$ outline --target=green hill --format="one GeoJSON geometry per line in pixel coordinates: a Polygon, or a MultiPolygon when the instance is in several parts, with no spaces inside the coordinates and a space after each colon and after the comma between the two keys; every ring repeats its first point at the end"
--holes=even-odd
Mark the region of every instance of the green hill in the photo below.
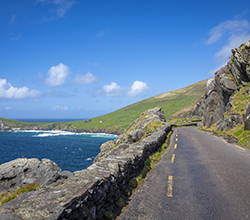
{"type": "Polygon", "coordinates": [[[81,122],[72,122],[73,126],[79,129],[83,128],[87,129],[96,128],[105,128],[109,130],[118,130],[120,131],[128,127],[133,121],[139,117],[141,113],[148,109],[155,108],[153,107],[160,106],[165,113],[165,117],[168,119],[171,115],[187,106],[195,101],[204,95],[205,91],[206,85],[207,80],[201,81],[183,88],[152,97],[138,102],[108,114],[98,117],[92,119],[91,121],[84,124],[81,122]],[[99,122],[102,121],[102,123],[99,122]]]}
{"type": "Polygon", "coordinates": [[[51,127],[60,129],[60,128],[64,127],[80,129],[104,129],[108,131],[121,131],[127,128],[133,121],[139,117],[141,113],[148,109],[160,106],[165,113],[166,120],[167,119],[176,112],[191,104],[204,95],[207,80],[203,80],[183,88],[152,97],[135,103],[108,114],[87,120],[73,122],[61,123],[28,123],[11,120],[0,118],[4,123],[6,125],[13,127],[25,127],[30,125],[34,126],[45,127],[49,126],[51,127]]]}

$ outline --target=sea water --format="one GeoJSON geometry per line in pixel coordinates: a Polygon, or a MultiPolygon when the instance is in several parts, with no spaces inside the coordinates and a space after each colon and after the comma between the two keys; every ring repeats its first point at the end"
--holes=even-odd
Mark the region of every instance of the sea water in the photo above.
{"type": "Polygon", "coordinates": [[[37,158],[40,160],[44,158],[49,159],[53,161],[63,170],[67,170],[73,172],[79,170],[85,169],[92,164],[94,159],[100,151],[100,145],[110,140],[114,140],[117,136],[115,135],[101,134],[79,133],[60,131],[2,131],[0,134],[0,164],[19,158],[37,158]]]}

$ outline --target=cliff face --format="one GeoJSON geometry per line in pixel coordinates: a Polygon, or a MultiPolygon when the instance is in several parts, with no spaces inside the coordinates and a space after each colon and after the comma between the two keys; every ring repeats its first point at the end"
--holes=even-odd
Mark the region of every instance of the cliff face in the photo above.
{"type": "Polygon", "coordinates": [[[247,41],[238,48],[232,49],[232,55],[229,61],[226,66],[222,67],[219,71],[216,72],[213,78],[208,80],[205,95],[203,99],[199,103],[193,112],[193,116],[197,114],[202,117],[202,125],[208,127],[216,123],[217,129],[222,130],[228,130],[240,124],[244,123],[244,130],[250,130],[250,112],[249,95],[250,87],[249,89],[250,75],[250,41],[247,41]]]}

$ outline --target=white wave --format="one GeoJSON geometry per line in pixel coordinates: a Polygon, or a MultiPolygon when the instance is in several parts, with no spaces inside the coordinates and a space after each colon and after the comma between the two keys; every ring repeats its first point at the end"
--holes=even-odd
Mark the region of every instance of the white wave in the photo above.
{"type": "Polygon", "coordinates": [[[105,138],[114,137],[114,138],[118,136],[113,134],[99,133],[90,133],[91,137],[101,137],[105,138]]]}
{"type": "Polygon", "coordinates": [[[94,159],[92,158],[89,158],[85,159],[85,161],[89,161],[94,159]]]}
{"type": "Polygon", "coordinates": [[[66,131],[56,130],[49,131],[33,130],[15,130],[11,132],[23,132],[36,133],[36,135],[31,136],[34,137],[47,137],[63,135],[84,135],[92,137],[112,138],[116,138],[118,136],[113,134],[99,133],[85,133],[87,132],[78,133],[66,131]]]}
{"type": "Polygon", "coordinates": [[[56,130],[54,131],[39,131],[40,134],[31,136],[34,137],[46,137],[53,136],[68,135],[75,135],[75,133],[71,132],[69,132],[56,130]]]}
{"type": "Polygon", "coordinates": [[[48,134],[44,133],[42,134],[34,135],[31,137],[45,137],[54,136],[58,136],[61,134],[54,134],[46,133],[48,134]]]}

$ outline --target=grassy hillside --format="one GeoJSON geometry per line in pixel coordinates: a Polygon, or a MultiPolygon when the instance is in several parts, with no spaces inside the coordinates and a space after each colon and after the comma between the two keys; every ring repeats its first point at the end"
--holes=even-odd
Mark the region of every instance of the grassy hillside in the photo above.
{"type": "MultiPolygon", "coordinates": [[[[141,113],[148,109],[158,106],[162,107],[162,108],[165,113],[166,120],[167,119],[176,112],[180,110],[189,105],[198,99],[204,94],[207,80],[201,81],[183,88],[166,93],[143,100],[108,114],[91,119],[91,121],[80,121],[64,123],[63,124],[70,128],[85,129],[106,129],[110,131],[121,131],[128,127],[135,119],[139,117],[141,113]]],[[[37,126],[42,127],[46,127],[49,125],[54,128],[61,127],[62,123],[27,123],[10,120],[1,119],[7,125],[14,127],[17,125],[23,127],[27,126],[28,124],[37,126]]]]}
{"type": "Polygon", "coordinates": [[[143,100],[108,114],[99,117],[93,118],[90,122],[84,123],[81,121],[76,122],[72,122],[72,125],[77,128],[84,128],[88,129],[93,128],[105,128],[109,130],[122,130],[128,127],[135,119],[139,117],[141,113],[148,109],[154,108],[154,107],[158,106],[162,107],[163,111],[165,112],[165,116],[167,119],[174,113],[187,106],[195,101],[200,98],[204,94],[207,80],[204,80],[188,86],[184,88],[173,91],[156,96],[143,100]],[[99,122],[102,121],[102,123],[99,122]]]}

